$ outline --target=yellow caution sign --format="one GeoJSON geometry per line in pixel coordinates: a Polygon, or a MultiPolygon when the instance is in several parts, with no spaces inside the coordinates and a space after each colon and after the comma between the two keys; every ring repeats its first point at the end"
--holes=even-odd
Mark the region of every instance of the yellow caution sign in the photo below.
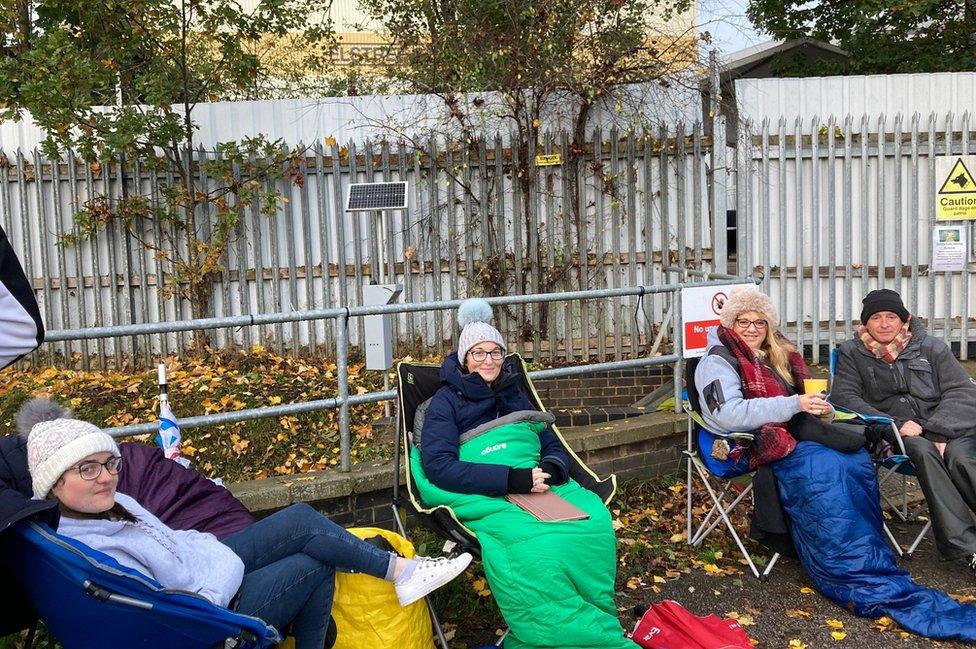
{"type": "Polygon", "coordinates": [[[936,158],[936,179],[941,180],[936,195],[936,219],[941,221],[950,220],[976,219],[976,181],[970,169],[976,169],[976,156],[941,156],[936,158]]]}
{"type": "Polygon", "coordinates": [[[541,154],[536,156],[535,161],[536,166],[553,166],[562,164],[562,159],[561,154],[557,153],[552,154],[541,154]]]}

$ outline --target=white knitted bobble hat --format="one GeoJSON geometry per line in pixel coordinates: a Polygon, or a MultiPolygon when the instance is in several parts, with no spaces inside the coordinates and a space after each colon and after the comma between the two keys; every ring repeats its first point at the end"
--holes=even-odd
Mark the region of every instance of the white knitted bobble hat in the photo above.
{"type": "Polygon", "coordinates": [[[44,499],[66,470],[89,455],[101,452],[108,452],[119,456],[119,449],[114,439],[93,424],[75,419],[62,418],[37,423],[30,430],[27,445],[28,467],[32,477],[32,483],[35,499],[44,499]]]}
{"type": "Polygon", "coordinates": [[[493,316],[491,306],[482,298],[469,298],[459,306],[457,320],[462,329],[459,339],[457,354],[459,362],[464,365],[466,355],[472,346],[482,342],[488,341],[498,344],[504,352],[507,348],[500,332],[490,324],[493,316]]]}

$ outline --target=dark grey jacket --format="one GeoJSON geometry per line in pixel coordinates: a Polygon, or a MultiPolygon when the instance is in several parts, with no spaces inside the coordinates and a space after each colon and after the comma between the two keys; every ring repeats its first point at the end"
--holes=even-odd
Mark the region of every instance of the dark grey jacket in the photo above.
{"type": "Polygon", "coordinates": [[[926,438],[934,442],[942,442],[976,432],[976,382],[968,374],[942,340],[928,335],[920,323],[914,320],[910,327],[912,339],[893,364],[875,357],[858,337],[840,344],[838,362],[830,397],[833,403],[860,413],[891,416],[899,426],[912,419],[922,426],[926,438]]]}

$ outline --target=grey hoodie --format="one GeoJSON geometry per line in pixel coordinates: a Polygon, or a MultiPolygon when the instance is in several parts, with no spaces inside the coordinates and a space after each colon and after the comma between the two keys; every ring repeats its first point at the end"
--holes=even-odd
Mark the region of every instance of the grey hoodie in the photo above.
{"type": "Polygon", "coordinates": [[[243,562],[230,548],[219,541],[212,534],[186,530],[172,530],[128,496],[117,492],[115,501],[137,519],[136,523],[103,519],[79,519],[62,516],[58,531],[110,556],[126,567],[133,568],[155,579],[165,588],[195,593],[220,606],[226,606],[234,596],[242,583],[244,572],[243,562]]]}
{"type": "Polygon", "coordinates": [[[698,392],[704,421],[712,432],[721,433],[752,431],[767,423],[785,422],[801,411],[799,395],[744,399],[742,392],[740,375],[727,361],[719,355],[707,353],[713,348],[722,345],[718,337],[717,328],[711,328],[709,332],[706,354],[700,361],[695,372],[695,382],[698,392]]]}

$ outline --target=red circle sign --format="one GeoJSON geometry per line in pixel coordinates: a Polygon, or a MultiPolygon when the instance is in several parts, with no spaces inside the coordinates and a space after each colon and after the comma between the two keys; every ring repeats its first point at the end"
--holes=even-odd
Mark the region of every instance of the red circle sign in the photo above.
{"type": "Polygon", "coordinates": [[[711,309],[716,315],[720,315],[723,307],[728,297],[722,292],[718,292],[712,297],[711,304],[711,309]]]}

